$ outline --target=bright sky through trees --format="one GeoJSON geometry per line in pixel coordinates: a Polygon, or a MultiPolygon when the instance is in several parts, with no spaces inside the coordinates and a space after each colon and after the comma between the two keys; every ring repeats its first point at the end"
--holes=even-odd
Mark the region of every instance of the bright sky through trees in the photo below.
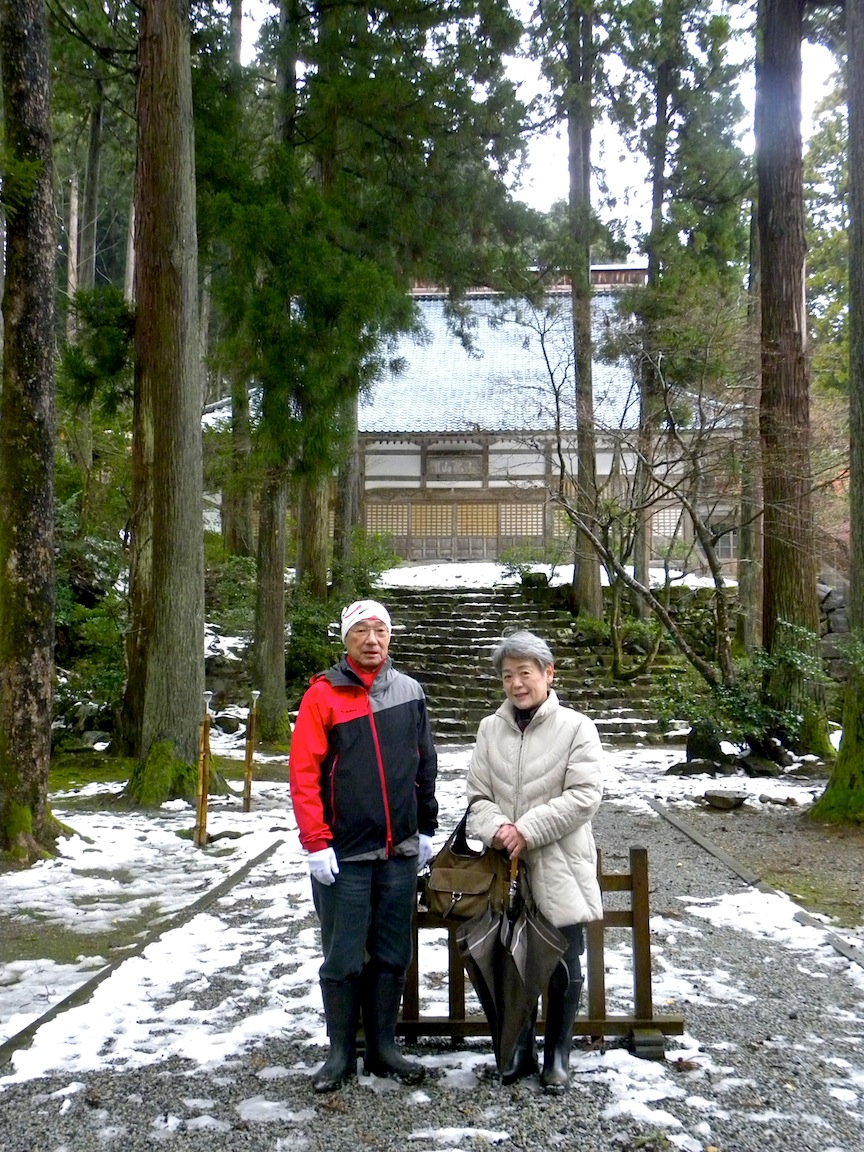
{"type": "MultiPolygon", "coordinates": [[[[601,127],[595,134],[594,164],[598,170],[604,171],[617,204],[614,214],[629,219],[628,236],[647,229],[650,200],[649,168],[643,158],[630,153],[611,129],[601,127]]],[[[516,196],[541,211],[547,211],[554,203],[567,198],[568,180],[566,132],[553,130],[535,137],[529,142],[527,170],[516,196]]],[[[804,42],[803,47],[803,70],[802,126],[805,142],[812,132],[815,107],[825,95],[834,66],[833,58],[826,48],[804,42]]],[[[247,0],[244,4],[243,59],[247,64],[253,59],[260,21],[275,8],[271,0],[247,0]]],[[[526,101],[541,91],[544,82],[535,63],[526,59],[514,60],[511,66],[513,76],[521,86],[520,93],[526,101]]],[[[742,97],[752,121],[753,99],[753,70],[746,73],[742,97]]],[[[752,122],[744,134],[744,146],[753,150],[752,122]]],[[[514,8],[524,11],[530,10],[530,0],[515,0],[514,8]]],[[[602,203],[596,192],[594,201],[603,216],[602,203]]]]}

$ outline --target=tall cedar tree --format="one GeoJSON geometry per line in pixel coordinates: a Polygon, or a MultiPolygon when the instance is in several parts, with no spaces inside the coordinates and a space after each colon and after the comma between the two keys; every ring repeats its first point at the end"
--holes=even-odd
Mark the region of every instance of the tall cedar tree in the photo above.
{"type": "Polygon", "coordinates": [[[757,60],[756,111],[755,115],[759,237],[761,257],[761,371],[760,429],[763,463],[764,527],[763,642],[772,662],[764,687],[767,703],[777,711],[804,716],[796,738],[801,748],[821,754],[829,753],[823,691],[817,673],[820,657],[810,451],[809,391],[804,286],[805,252],[801,114],[803,0],[764,0],[762,15],[762,51],[757,60]]]}
{"type": "Polygon", "coordinates": [[[0,418],[0,849],[23,861],[38,857],[53,843],[55,828],[47,803],[52,717],[54,577],[53,538],[54,356],[54,210],[46,14],[43,0],[2,0],[0,7],[0,59],[4,112],[4,161],[3,200],[7,215],[5,292],[3,300],[4,353],[0,418]]]}
{"type": "MultiPolygon", "coordinates": [[[[450,11],[401,0],[362,13],[351,4],[307,6],[286,1],[282,6],[278,47],[277,138],[244,188],[245,200],[236,200],[226,237],[231,266],[216,286],[232,340],[226,350],[262,388],[258,443],[265,466],[288,469],[296,479],[326,475],[339,464],[353,435],[352,405],[361,389],[372,385],[386,357],[389,337],[413,324],[413,308],[407,291],[416,275],[461,289],[487,279],[507,251],[507,196],[501,178],[514,154],[520,118],[512,87],[503,75],[502,52],[514,48],[520,27],[499,4],[476,0],[462,5],[457,22],[450,11]],[[302,64],[302,86],[293,82],[302,64]]],[[[315,578],[322,584],[324,552],[316,549],[315,578]]],[[[282,572],[278,564],[266,563],[259,550],[259,571],[282,572]]]]}
{"type": "Polygon", "coordinates": [[[145,803],[191,792],[189,767],[197,762],[199,724],[203,709],[204,669],[204,619],[201,413],[202,393],[199,348],[193,116],[191,86],[189,13],[187,0],[150,0],[143,6],[139,38],[137,108],[138,134],[135,216],[136,296],[133,537],[126,729],[132,736],[138,764],[128,786],[134,800],[145,803]]]}
{"type": "MultiPolygon", "coordinates": [[[[249,121],[256,108],[251,97],[252,75],[242,64],[243,0],[230,0],[227,28],[216,12],[207,20],[200,18],[193,30],[193,95],[196,119],[196,161],[199,255],[202,277],[202,303],[211,298],[210,286],[224,260],[224,243],[219,229],[227,191],[238,192],[238,178],[249,158],[253,131],[249,121]]],[[[251,556],[254,551],[254,496],[251,464],[252,438],[249,385],[245,367],[223,364],[220,357],[211,355],[219,340],[219,309],[212,312],[212,325],[206,324],[206,312],[201,308],[202,342],[206,360],[215,376],[217,396],[226,377],[231,393],[230,449],[217,477],[221,492],[221,518],[225,548],[232,555],[251,556]]]]}
{"type": "Polygon", "coordinates": [[[850,484],[851,580],[848,609],[854,644],[850,662],[843,715],[843,735],[836,763],[824,795],[811,811],[815,819],[864,821],[864,0],[846,0],[848,48],[847,79],[849,135],[850,224],[849,243],[849,298],[850,484]]]}
{"type": "Polygon", "coordinates": [[[747,165],[736,135],[744,111],[737,91],[740,68],[730,62],[731,27],[707,0],[657,0],[647,5],[638,0],[614,7],[620,19],[611,32],[612,45],[625,65],[625,77],[615,92],[613,114],[626,139],[643,153],[651,169],[651,217],[644,243],[648,259],[647,287],[629,301],[643,328],[639,457],[633,501],[641,522],[636,544],[636,570],[641,584],[646,585],[653,532],[653,504],[656,499],[655,455],[664,430],[666,398],[663,391],[671,384],[686,405],[706,375],[720,388],[737,350],[713,346],[704,329],[703,317],[735,306],[746,256],[746,229],[741,209],[747,186],[747,165]]]}
{"type": "MultiPolygon", "coordinates": [[[[597,511],[596,448],[592,369],[593,353],[591,321],[591,243],[597,227],[591,208],[591,148],[595,114],[594,93],[599,50],[595,27],[596,13],[594,0],[564,0],[537,6],[533,31],[535,50],[552,89],[555,106],[554,116],[566,123],[568,147],[567,239],[556,247],[556,262],[570,280],[577,432],[577,462],[573,510],[577,522],[596,529],[597,511]]],[[[602,619],[603,605],[598,556],[586,533],[577,531],[574,546],[574,569],[571,590],[571,610],[602,619]]]]}
{"type": "Polygon", "coordinates": [[[848,246],[849,240],[849,147],[846,84],[838,83],[822,105],[816,129],[808,141],[804,170],[808,231],[807,283],[811,344],[811,372],[814,389],[835,389],[844,393],[848,390],[849,352],[848,246]]]}

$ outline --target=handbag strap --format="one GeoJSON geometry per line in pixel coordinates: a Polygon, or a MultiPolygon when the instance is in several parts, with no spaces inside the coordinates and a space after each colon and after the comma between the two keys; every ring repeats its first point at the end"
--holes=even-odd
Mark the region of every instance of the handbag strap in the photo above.
{"type": "Polygon", "coordinates": [[[479,852],[471,848],[467,839],[467,821],[470,810],[470,806],[465,811],[459,822],[436,857],[442,854],[447,850],[458,856],[470,859],[480,859],[490,849],[484,848],[479,852]]]}
{"type": "Polygon", "coordinates": [[[465,811],[463,815],[450,838],[450,846],[461,855],[472,856],[479,855],[469,847],[467,840],[467,821],[470,810],[469,806],[465,811]]]}

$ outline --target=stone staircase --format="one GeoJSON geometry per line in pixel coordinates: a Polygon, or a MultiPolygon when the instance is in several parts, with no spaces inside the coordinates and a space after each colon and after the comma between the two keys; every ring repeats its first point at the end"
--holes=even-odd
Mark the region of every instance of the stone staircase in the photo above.
{"type": "MultiPolygon", "coordinates": [[[[523,627],[547,639],[555,657],[555,688],[562,701],[595,719],[605,745],[664,744],[683,743],[687,733],[661,733],[647,703],[650,676],[646,675],[625,683],[613,683],[608,675],[612,651],[581,636],[569,611],[552,606],[542,592],[507,586],[490,589],[427,589],[389,588],[382,596],[394,620],[390,652],[397,666],[419,680],[426,692],[436,741],[440,744],[472,744],[480,719],[496,709],[503,698],[500,682],[493,673],[490,656],[500,637],[523,627]]],[[[655,662],[654,669],[681,667],[676,657],[660,655],[655,662]]]]}

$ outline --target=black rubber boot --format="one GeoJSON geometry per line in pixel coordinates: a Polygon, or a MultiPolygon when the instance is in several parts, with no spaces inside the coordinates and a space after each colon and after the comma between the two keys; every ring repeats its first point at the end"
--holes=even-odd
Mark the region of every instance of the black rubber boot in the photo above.
{"type": "Polygon", "coordinates": [[[501,1073],[501,1081],[502,1085],[508,1085],[536,1073],[539,1069],[535,1039],[535,1030],[537,1014],[537,1009],[536,1005],[527,1023],[520,1033],[512,1057],[501,1073]]]}
{"type": "Polygon", "coordinates": [[[314,1076],[312,1081],[314,1090],[321,1093],[335,1090],[356,1074],[356,1036],[360,1010],[359,981],[355,978],[344,981],[333,981],[322,979],[320,983],[330,1046],[330,1052],[325,1062],[314,1076]]]}
{"type": "Polygon", "coordinates": [[[363,978],[362,995],[362,1004],[365,1040],[364,1066],[366,1073],[397,1080],[405,1084],[418,1084],[424,1079],[426,1071],[422,1064],[407,1060],[401,1055],[395,1040],[395,1033],[406,977],[392,972],[378,972],[366,971],[363,978]]]}
{"type": "Polygon", "coordinates": [[[573,979],[571,979],[566,965],[560,962],[549,981],[544,1048],[544,1064],[540,1081],[547,1094],[562,1094],[569,1089],[569,1061],[572,1044],[573,1023],[578,1010],[583,984],[580,967],[577,960],[573,979]]]}

